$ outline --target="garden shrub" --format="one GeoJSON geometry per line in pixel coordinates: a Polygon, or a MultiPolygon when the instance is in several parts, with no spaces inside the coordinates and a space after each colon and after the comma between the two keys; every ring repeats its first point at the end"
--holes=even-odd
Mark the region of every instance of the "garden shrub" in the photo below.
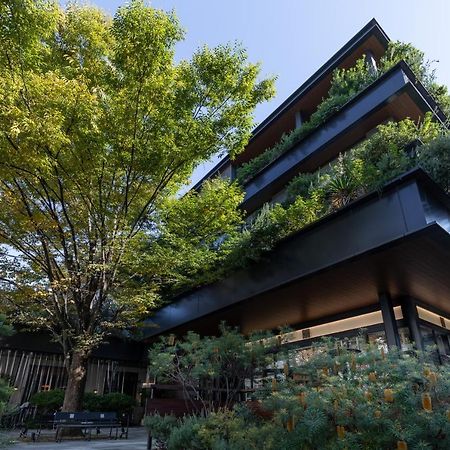
{"type": "MultiPolygon", "coordinates": [[[[82,406],[84,410],[94,411],[115,412],[119,414],[129,412],[135,404],[134,398],[128,395],[120,393],[110,393],[102,395],[88,392],[83,395],[83,402],[82,406]]],[[[55,389],[53,390],[37,392],[31,397],[30,402],[33,406],[38,406],[41,415],[52,413],[61,409],[64,399],[64,390],[60,389],[55,389]]]]}
{"type": "Polygon", "coordinates": [[[247,346],[249,340],[235,330],[222,324],[219,337],[202,337],[194,332],[189,332],[184,339],[171,342],[171,337],[163,337],[159,343],[153,344],[149,352],[149,373],[163,383],[169,383],[181,385],[187,397],[187,404],[198,411],[209,412],[216,410],[219,403],[228,407],[236,402],[243,380],[250,376],[255,367],[263,366],[270,363],[270,359],[266,352],[267,344],[259,343],[260,335],[252,337],[252,342],[258,342],[258,345],[247,346]],[[205,380],[205,384],[199,389],[198,380],[205,380]],[[217,390],[222,392],[221,399],[217,395],[217,390]],[[214,386],[209,381],[214,379],[214,386]]]}
{"type": "Polygon", "coordinates": [[[52,389],[54,390],[42,391],[38,392],[32,395],[30,402],[33,406],[37,406],[43,415],[47,414],[52,413],[58,410],[62,407],[64,399],[64,390],[60,389],[52,389]]]}
{"type": "Polygon", "coordinates": [[[117,392],[114,392],[101,395],[93,393],[85,393],[83,399],[83,409],[92,411],[116,412],[119,414],[130,412],[133,407],[136,403],[133,397],[129,396],[129,395],[117,392]]]}
{"type": "Polygon", "coordinates": [[[177,424],[177,418],[171,415],[160,415],[157,413],[151,415],[145,416],[144,421],[144,426],[148,429],[152,436],[154,438],[158,441],[168,441],[172,431],[177,424]]]}
{"type": "MultiPolygon", "coordinates": [[[[231,408],[211,410],[206,416],[190,416],[179,419],[157,416],[147,419],[151,433],[170,423],[159,436],[166,436],[161,448],[176,449],[280,450],[295,449],[357,449],[376,450],[392,448],[439,449],[450,449],[450,372],[446,366],[436,366],[433,361],[433,349],[417,354],[392,349],[388,350],[377,344],[363,344],[361,351],[345,346],[333,339],[326,339],[317,345],[309,359],[300,358],[296,350],[269,345],[266,349],[273,360],[284,361],[283,368],[265,377],[263,385],[255,391],[255,401],[235,405],[231,408]],[[297,381],[300,374],[302,382],[297,381]]],[[[251,339],[247,345],[251,347],[255,341],[251,339]]],[[[166,351],[173,356],[171,349],[166,351]]]]}
{"type": "MultiPolygon", "coordinates": [[[[288,203],[300,196],[306,197],[310,196],[315,192],[320,192],[324,202],[328,203],[328,209],[338,209],[364,193],[374,190],[381,189],[384,184],[415,166],[417,162],[415,154],[409,155],[404,149],[412,142],[418,141],[425,144],[429,144],[440,136],[442,132],[441,126],[432,120],[432,115],[428,112],[421,123],[417,125],[410,119],[379,125],[372,135],[340,156],[326,167],[320,169],[313,173],[303,173],[293,179],[287,187],[288,197],[288,203]]],[[[435,150],[435,160],[442,156],[442,161],[446,166],[444,151],[439,152],[439,156],[435,150]]],[[[425,151],[420,151],[423,160],[425,160],[425,151]]],[[[424,145],[424,149],[429,147],[424,145]]],[[[423,163],[424,168],[427,163],[423,163]]]]}
{"type": "MultiPolygon", "coordinates": [[[[0,378],[0,423],[2,420],[4,415],[8,413],[8,403],[12,390],[8,379],[0,378]]],[[[4,315],[0,314],[0,336],[7,336],[13,334],[13,329],[10,325],[6,323],[6,319],[4,315]]],[[[0,447],[6,446],[10,443],[8,439],[2,432],[0,429],[0,447]]]]}

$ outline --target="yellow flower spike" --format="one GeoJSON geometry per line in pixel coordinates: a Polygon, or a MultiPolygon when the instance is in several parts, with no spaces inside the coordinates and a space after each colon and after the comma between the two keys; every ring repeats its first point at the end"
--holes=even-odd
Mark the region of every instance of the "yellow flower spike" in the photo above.
{"type": "Polygon", "coordinates": [[[365,391],[364,395],[367,401],[370,401],[372,398],[372,393],[368,391],[365,391]]]}
{"type": "Polygon", "coordinates": [[[430,372],[428,376],[428,378],[430,382],[431,385],[436,385],[437,381],[437,374],[434,372],[430,372]]]}
{"type": "Polygon", "coordinates": [[[370,372],[368,376],[369,380],[369,381],[374,382],[376,381],[377,377],[376,378],[376,373],[374,372],[370,372]]]}
{"type": "Polygon", "coordinates": [[[431,412],[432,410],[432,404],[431,397],[429,393],[423,393],[422,396],[422,406],[425,411],[431,412]]]}
{"type": "Polygon", "coordinates": [[[382,414],[380,410],[376,410],[374,414],[375,417],[377,418],[381,418],[382,414]]]}
{"type": "Polygon", "coordinates": [[[277,381],[274,377],[274,379],[272,379],[272,392],[276,392],[277,390],[277,381]]]}
{"type": "Polygon", "coordinates": [[[394,398],[392,389],[385,389],[384,392],[384,400],[389,403],[393,403],[394,402],[394,398]]]}
{"type": "Polygon", "coordinates": [[[285,377],[287,378],[289,374],[289,367],[287,363],[285,363],[283,369],[285,377]]]}
{"type": "Polygon", "coordinates": [[[307,404],[306,399],[307,396],[305,392],[300,392],[298,395],[299,400],[302,406],[306,407],[307,404]]]}
{"type": "Polygon", "coordinates": [[[288,419],[286,426],[288,432],[292,432],[294,428],[294,421],[292,417],[288,419]]]}
{"type": "Polygon", "coordinates": [[[339,439],[344,439],[345,437],[345,427],[340,425],[339,424],[336,428],[337,434],[339,439]]]}
{"type": "Polygon", "coordinates": [[[397,450],[408,450],[408,446],[406,442],[404,441],[399,441],[401,440],[397,441],[397,450]]]}

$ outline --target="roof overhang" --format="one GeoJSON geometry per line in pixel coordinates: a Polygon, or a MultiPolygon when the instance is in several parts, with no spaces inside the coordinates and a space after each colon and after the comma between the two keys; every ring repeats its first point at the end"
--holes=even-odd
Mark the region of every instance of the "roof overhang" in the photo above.
{"type": "Polygon", "coordinates": [[[382,194],[372,193],[305,228],[281,242],[258,263],[234,273],[225,279],[182,295],[171,304],[159,310],[148,321],[144,334],[148,339],[167,332],[182,333],[190,329],[215,332],[221,320],[240,326],[244,332],[317,320],[321,317],[342,313],[376,303],[379,291],[389,291],[392,296],[411,295],[450,314],[450,267],[448,263],[450,254],[450,199],[418,168],[386,185],[382,194]]]}
{"type": "MultiPolygon", "coordinates": [[[[369,50],[378,59],[382,56],[389,42],[389,38],[376,20],[372,19],[323,65],[312,75],[253,130],[252,135],[245,151],[239,155],[232,163],[236,165],[249,160],[266,149],[278,142],[282,135],[295,127],[295,112],[301,110],[307,117],[316,109],[322,98],[326,96],[330,86],[332,73],[338,67],[347,68],[353,66],[356,60],[369,50]]],[[[195,185],[194,189],[199,189],[203,180],[211,176],[231,160],[226,155],[212,170],[195,185]]]]}
{"type": "Polygon", "coordinates": [[[301,111],[304,116],[308,117],[316,110],[317,106],[327,94],[330,87],[333,70],[337,68],[348,68],[354,65],[356,61],[368,52],[372,53],[376,60],[380,59],[388,45],[389,38],[376,20],[372,19],[294,92],[264,120],[253,130],[252,136],[244,152],[235,159],[236,163],[240,164],[251,159],[266,148],[279,141],[282,135],[295,127],[295,111],[301,111]]]}

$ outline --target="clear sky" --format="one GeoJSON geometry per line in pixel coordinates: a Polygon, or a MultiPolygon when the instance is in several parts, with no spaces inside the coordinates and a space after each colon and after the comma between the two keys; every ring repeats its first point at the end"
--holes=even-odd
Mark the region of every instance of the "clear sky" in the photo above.
{"type": "MultiPolygon", "coordinates": [[[[189,58],[194,50],[204,44],[212,46],[231,41],[239,41],[247,48],[250,60],[262,62],[263,74],[277,76],[277,95],[272,101],[259,106],[255,112],[256,123],[261,121],[372,18],[376,18],[391,39],[411,42],[425,53],[428,59],[434,61],[438,81],[450,87],[450,0],[214,0],[151,0],[152,7],[168,10],[174,9],[186,31],[186,40],[177,46],[177,59],[189,58]]],[[[127,2],[118,0],[92,0],[88,2],[99,6],[113,14],[117,7],[127,2]]],[[[206,165],[197,170],[194,179],[198,178],[211,165],[206,165]]]]}

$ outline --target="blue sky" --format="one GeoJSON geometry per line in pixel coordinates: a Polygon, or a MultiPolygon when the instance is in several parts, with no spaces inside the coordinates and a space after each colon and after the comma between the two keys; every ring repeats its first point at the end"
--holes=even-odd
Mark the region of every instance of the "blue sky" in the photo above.
{"type": "MultiPolygon", "coordinates": [[[[434,63],[438,81],[450,87],[450,0],[440,0],[273,0],[151,0],[152,7],[168,10],[174,9],[186,31],[186,40],[177,46],[177,59],[188,58],[196,48],[204,44],[212,46],[227,42],[239,41],[247,48],[250,60],[262,62],[262,74],[277,76],[277,95],[272,101],[259,106],[255,112],[255,122],[261,121],[374,16],[391,39],[410,42],[425,52],[428,59],[438,61],[434,63]]],[[[113,14],[117,7],[127,2],[115,0],[90,0],[91,4],[99,6],[113,14]]],[[[205,172],[210,165],[206,164],[196,171],[194,178],[205,172]]]]}

